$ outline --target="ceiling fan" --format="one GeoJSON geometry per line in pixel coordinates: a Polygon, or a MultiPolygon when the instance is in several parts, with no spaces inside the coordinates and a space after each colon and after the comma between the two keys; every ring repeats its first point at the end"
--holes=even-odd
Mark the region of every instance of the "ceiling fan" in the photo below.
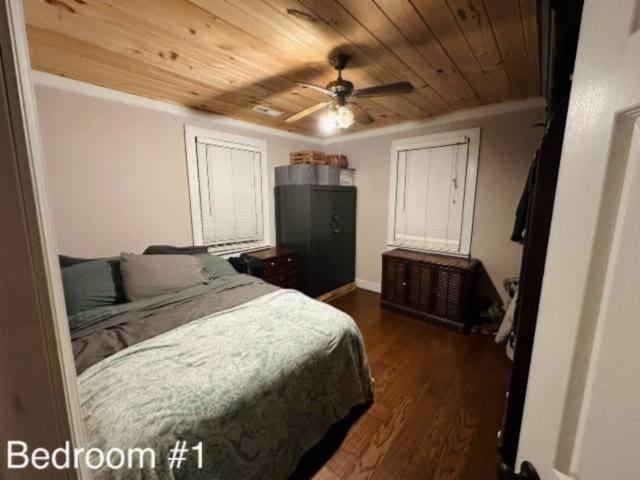
{"type": "Polygon", "coordinates": [[[406,94],[414,91],[411,83],[406,81],[358,89],[354,89],[353,83],[342,78],[342,71],[346,66],[351,56],[346,54],[340,54],[330,57],[329,62],[338,72],[337,80],[331,82],[324,87],[312,84],[299,82],[301,87],[315,90],[329,96],[332,100],[319,103],[303,110],[287,118],[286,123],[292,123],[310,115],[328,106],[328,113],[322,123],[331,128],[345,129],[350,127],[356,122],[362,125],[369,125],[374,122],[374,118],[356,103],[349,100],[353,98],[364,98],[398,94],[406,94]]]}

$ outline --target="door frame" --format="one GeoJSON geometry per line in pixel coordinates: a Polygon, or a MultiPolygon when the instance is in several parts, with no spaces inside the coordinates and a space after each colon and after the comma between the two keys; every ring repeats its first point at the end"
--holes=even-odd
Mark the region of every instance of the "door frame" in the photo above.
{"type": "MultiPolygon", "coordinates": [[[[20,410],[22,400],[32,406],[45,405],[55,418],[50,418],[46,424],[28,423],[32,416],[27,409],[6,433],[15,437],[6,440],[24,440],[32,448],[38,447],[39,437],[68,439],[73,447],[84,447],[86,442],[64,297],[43,159],[35,96],[31,79],[31,68],[22,0],[5,0],[0,11],[0,71],[6,87],[6,111],[0,111],[8,120],[8,156],[0,167],[0,172],[15,182],[19,196],[7,195],[8,207],[18,214],[19,222],[1,226],[24,243],[16,248],[27,249],[30,262],[26,267],[30,290],[24,294],[35,303],[33,316],[28,318],[29,324],[3,332],[0,347],[6,351],[10,359],[19,358],[29,351],[44,351],[43,364],[30,365],[37,374],[38,382],[16,386],[12,383],[21,373],[22,364],[16,366],[16,377],[8,376],[7,380],[16,403],[1,414],[13,415],[20,410]],[[27,330],[38,333],[34,338],[24,334],[27,330]]],[[[85,465],[80,465],[78,471],[70,470],[58,471],[59,478],[74,479],[91,478],[85,465]]],[[[6,276],[7,283],[15,281],[8,268],[0,276],[6,276]]],[[[22,470],[7,471],[9,479],[12,472],[19,477],[22,470]]],[[[11,249],[12,245],[2,246],[11,249]]]]}

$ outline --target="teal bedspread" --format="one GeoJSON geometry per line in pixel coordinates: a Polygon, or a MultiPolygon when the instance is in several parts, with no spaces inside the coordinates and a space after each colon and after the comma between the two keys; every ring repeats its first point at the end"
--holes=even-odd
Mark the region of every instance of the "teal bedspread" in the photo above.
{"type": "Polygon", "coordinates": [[[97,479],[284,479],[294,470],[301,455],[322,437],[333,423],[342,418],[355,406],[372,401],[372,385],[362,338],[353,320],[343,312],[291,290],[278,290],[236,307],[200,319],[127,348],[88,368],[78,379],[89,445],[105,451],[111,448],[152,448],[156,457],[156,467],[113,470],[106,467],[94,473],[97,479]],[[192,450],[181,468],[170,468],[167,458],[176,441],[186,441],[189,448],[202,442],[202,465],[198,465],[196,452],[192,450]]]}

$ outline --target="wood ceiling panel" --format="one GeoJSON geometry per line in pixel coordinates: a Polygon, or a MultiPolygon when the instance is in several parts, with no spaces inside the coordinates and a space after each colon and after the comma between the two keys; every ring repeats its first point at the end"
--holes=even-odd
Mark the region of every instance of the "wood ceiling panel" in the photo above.
{"type": "Polygon", "coordinates": [[[207,46],[206,51],[196,48],[187,28],[180,28],[180,13],[179,9],[167,10],[161,7],[165,2],[148,2],[136,0],[136,2],[114,1],[107,5],[103,3],[85,4],[74,13],[59,11],[55,6],[49,5],[34,12],[28,10],[30,25],[45,28],[100,47],[127,58],[132,62],[153,65],[182,76],[211,85],[211,96],[217,95],[231,101],[237,101],[239,105],[254,104],[266,98],[274,108],[294,111],[298,108],[310,105],[316,99],[292,98],[286,95],[287,91],[296,86],[294,82],[280,77],[276,72],[282,72],[286,68],[275,59],[259,52],[255,55],[235,55],[233,51],[221,49],[206,37],[206,31],[215,28],[218,42],[229,41],[228,36],[223,36],[223,31],[199,14],[191,24],[202,28],[203,44],[207,46]],[[153,14],[137,19],[127,8],[133,4],[145,7],[147,12],[153,14]],[[256,83],[255,71],[259,68],[260,84],[256,83]],[[167,18],[168,13],[173,13],[173,21],[167,18]],[[168,30],[175,24],[177,32],[168,30]]]}
{"type": "MultiPolygon", "coordinates": [[[[360,86],[375,85],[383,82],[382,78],[389,78],[389,73],[382,70],[376,65],[372,68],[367,56],[358,46],[350,43],[337,31],[324,21],[310,23],[284,13],[289,9],[294,9],[315,16],[313,12],[302,5],[292,0],[267,0],[276,16],[271,20],[275,23],[281,23],[289,20],[301,27],[305,34],[300,36],[305,42],[305,48],[311,48],[315,45],[320,45],[326,57],[328,52],[342,52],[351,54],[353,58],[349,64],[348,78],[360,86]]],[[[426,100],[421,98],[417,108],[415,103],[405,97],[396,97],[376,98],[375,101],[393,109],[397,107],[398,112],[409,118],[414,118],[416,114],[421,115],[425,113],[435,113],[440,108],[446,108],[443,100],[429,98],[429,93],[425,93],[426,100]]],[[[238,3],[246,10],[253,10],[253,3],[238,3]]]]}
{"type": "MultiPolygon", "coordinates": [[[[308,22],[292,16],[287,17],[303,26],[312,36],[312,42],[319,42],[326,41],[325,52],[344,52],[352,55],[348,70],[344,75],[355,81],[358,87],[375,85],[386,82],[385,78],[389,79],[389,72],[385,68],[378,66],[377,61],[378,54],[374,51],[374,58],[369,57],[360,45],[353,45],[331,25],[324,21],[308,22]]],[[[408,118],[415,118],[415,109],[416,103],[427,115],[451,110],[451,106],[428,86],[423,86],[417,99],[415,95],[411,96],[380,97],[375,98],[375,102],[391,107],[395,105],[403,109],[404,115],[408,118]]],[[[265,0],[283,15],[289,9],[294,9],[309,15],[315,16],[314,12],[295,0],[265,0]]],[[[397,81],[398,77],[394,77],[391,81],[397,81]]]]}
{"type": "MultiPolygon", "coordinates": [[[[326,62],[327,53],[334,47],[329,43],[320,43],[317,39],[324,39],[326,35],[315,35],[309,30],[307,21],[300,26],[293,17],[285,14],[287,8],[301,7],[293,2],[274,6],[261,2],[229,2],[222,0],[189,0],[208,11],[221,15],[229,22],[240,27],[244,25],[259,25],[258,29],[260,41],[266,43],[286,52],[292,60],[312,68],[324,67],[328,74],[317,81],[321,86],[335,79],[335,72],[326,62]]],[[[376,119],[376,111],[385,118],[395,118],[399,121],[415,118],[416,114],[414,107],[408,100],[400,97],[390,97],[361,101],[362,106],[368,110],[376,119]]],[[[366,72],[350,63],[349,77],[361,84],[380,83],[366,72]]],[[[326,97],[322,97],[317,101],[322,101],[326,97]]]]}
{"type": "Polygon", "coordinates": [[[531,65],[527,57],[527,50],[520,6],[520,1],[484,0],[492,27],[510,78],[515,95],[521,97],[532,95],[537,89],[537,72],[531,71],[531,65]]]}
{"type": "Polygon", "coordinates": [[[405,0],[380,0],[375,2],[384,15],[388,18],[391,25],[390,29],[397,28],[401,34],[420,55],[427,60],[431,68],[425,79],[437,90],[456,108],[463,108],[478,105],[480,101],[476,93],[468,81],[461,73],[448,53],[442,47],[439,41],[425,23],[411,3],[405,0]]]}
{"type": "Polygon", "coordinates": [[[539,87],[540,76],[538,38],[538,28],[537,23],[529,20],[537,17],[537,0],[520,0],[521,17],[525,41],[527,61],[529,65],[529,70],[533,78],[531,87],[531,91],[537,91],[539,87]]]}
{"type": "MultiPolygon", "coordinates": [[[[160,99],[171,103],[209,111],[218,114],[267,126],[273,126],[269,118],[254,113],[229,102],[213,98],[209,86],[165,71],[156,67],[140,64],[132,64],[121,57],[105,49],[49,31],[29,26],[28,31],[29,38],[42,43],[42,47],[32,52],[32,61],[44,71],[154,99],[160,99]],[[61,51],[55,46],[62,41],[66,42],[71,48],[61,51]]],[[[288,127],[290,131],[305,133],[310,125],[296,123],[288,127]]]]}
{"type": "MultiPolygon", "coordinates": [[[[461,105],[456,95],[443,81],[440,88],[448,92],[448,98],[437,91],[435,86],[429,84],[422,78],[400,58],[393,51],[395,45],[387,45],[380,41],[358,22],[352,15],[333,0],[300,0],[305,6],[326,24],[335,29],[343,38],[343,43],[348,42],[356,48],[356,55],[381,83],[391,83],[404,80],[410,81],[416,88],[415,92],[407,96],[416,108],[416,115],[420,115],[419,108],[428,113],[436,99],[429,99],[428,89],[436,90],[440,99],[449,105],[457,105],[459,109],[465,105],[461,105]]],[[[374,4],[369,4],[370,8],[374,4]]]]}
{"type": "MultiPolygon", "coordinates": [[[[443,51],[447,51],[455,67],[468,82],[483,104],[498,101],[503,97],[503,93],[494,85],[486,75],[463,33],[453,14],[445,2],[435,2],[431,0],[406,0],[399,3],[410,16],[413,8],[415,18],[420,18],[432,33],[435,40],[443,51]]],[[[379,0],[391,4],[391,0],[379,0]]]]}
{"type": "MultiPolygon", "coordinates": [[[[480,0],[475,3],[471,0],[446,0],[449,9],[453,14],[471,51],[480,65],[483,72],[493,86],[499,99],[513,97],[513,90],[506,71],[500,50],[495,37],[493,29],[483,4],[480,0]]],[[[536,28],[535,16],[531,20],[536,28]]]]}
{"type": "Polygon", "coordinates": [[[538,95],[538,52],[536,0],[281,0],[25,0],[33,68],[115,89],[204,110],[263,125],[317,136],[317,119],[325,110],[293,124],[284,123],[286,117],[327,99],[323,94],[299,86],[297,81],[324,85],[335,78],[336,72],[326,63],[330,53],[343,52],[354,56],[343,74],[359,88],[408,79],[416,89],[410,94],[356,100],[376,120],[370,127],[352,127],[357,131],[425,117],[473,106],[538,95]],[[268,117],[250,110],[259,104],[284,112],[280,117],[268,117]]]}

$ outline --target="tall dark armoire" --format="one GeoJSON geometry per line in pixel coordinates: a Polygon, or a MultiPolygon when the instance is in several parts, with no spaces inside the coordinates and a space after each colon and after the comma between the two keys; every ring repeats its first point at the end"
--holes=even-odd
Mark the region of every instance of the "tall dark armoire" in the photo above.
{"type": "Polygon", "coordinates": [[[291,185],[275,187],[277,246],[297,250],[300,255],[300,285],[303,292],[311,296],[318,296],[354,281],[355,271],[356,188],[351,186],[291,185]]]}

